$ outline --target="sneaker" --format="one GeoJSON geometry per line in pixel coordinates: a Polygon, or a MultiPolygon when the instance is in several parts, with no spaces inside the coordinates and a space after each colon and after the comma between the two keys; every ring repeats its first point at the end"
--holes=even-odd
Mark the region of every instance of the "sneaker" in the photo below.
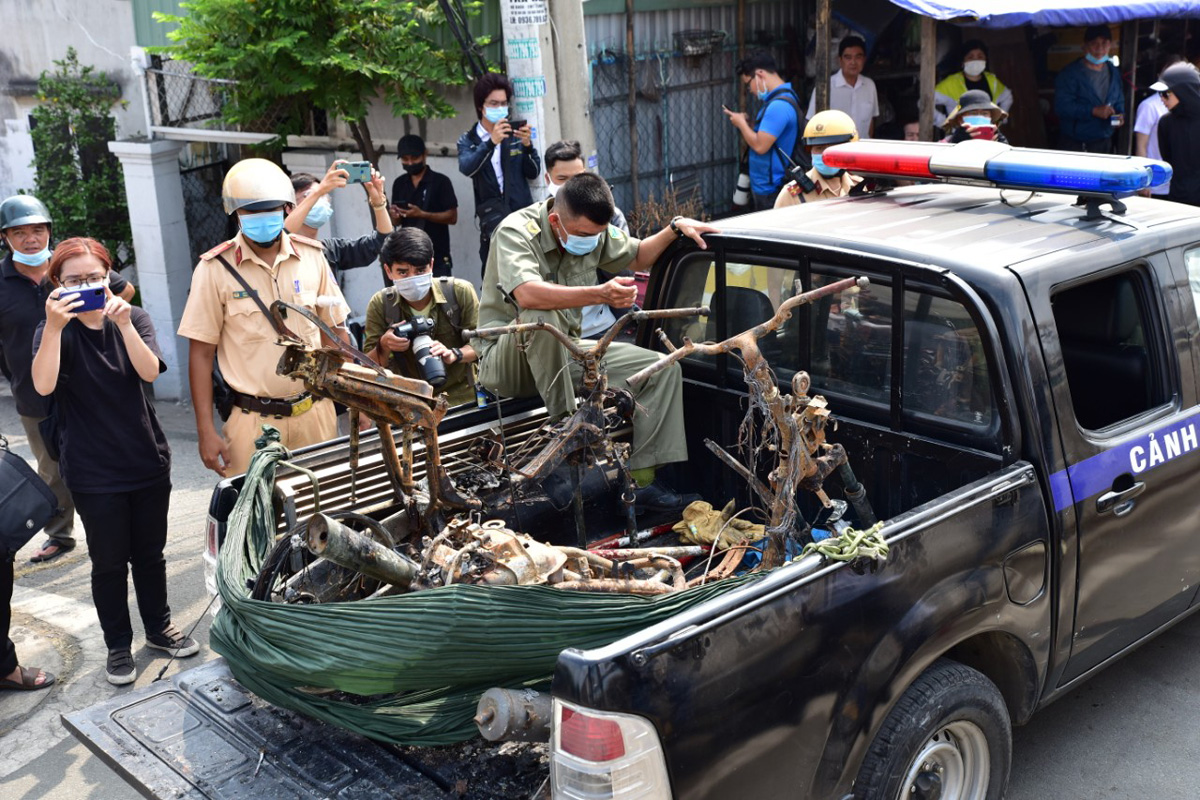
{"type": "Polygon", "coordinates": [[[199,644],[193,639],[182,634],[173,624],[169,624],[165,630],[156,634],[147,634],[146,639],[146,646],[165,651],[177,657],[184,657],[196,654],[199,650],[199,644]]]}
{"type": "Polygon", "coordinates": [[[129,648],[109,650],[107,661],[106,670],[108,682],[115,685],[123,685],[131,683],[136,680],[137,674],[135,664],[129,648]]]}
{"type": "Polygon", "coordinates": [[[699,494],[681,494],[666,487],[656,480],[644,488],[635,489],[635,510],[639,512],[648,511],[681,511],[691,503],[701,499],[699,494]]]}

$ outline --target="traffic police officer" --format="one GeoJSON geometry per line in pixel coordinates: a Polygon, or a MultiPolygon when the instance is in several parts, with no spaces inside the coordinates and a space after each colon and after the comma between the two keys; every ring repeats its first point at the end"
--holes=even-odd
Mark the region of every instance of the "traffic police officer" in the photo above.
{"type": "MultiPolygon", "coordinates": [[[[597,286],[596,271],[648,270],[672,241],[685,235],[705,249],[701,234],[716,229],[690,219],[676,218],[670,226],[644,240],[636,240],[610,224],[614,205],[607,183],[592,173],[583,173],[570,178],[554,197],[511,214],[496,227],[485,271],[480,312],[480,327],[504,326],[517,322],[517,312],[506,298],[505,293],[519,305],[524,323],[541,319],[576,338],[580,337],[581,307],[599,303],[620,307],[629,307],[637,296],[633,277],[617,277],[597,286]]],[[[575,388],[581,378],[581,368],[553,336],[535,333],[471,340],[480,357],[480,383],[494,392],[509,397],[541,396],[552,418],[571,413],[575,407],[575,388]]],[[[682,410],[682,378],[675,364],[634,389],[637,406],[633,421],[633,447],[629,463],[639,487],[635,503],[640,510],[680,508],[696,497],[678,495],[654,481],[655,466],[687,459],[682,410]]],[[[604,359],[610,385],[624,387],[626,378],[660,359],[657,353],[629,344],[613,343],[604,359]]]]}
{"type": "MultiPolygon", "coordinates": [[[[222,476],[245,472],[264,423],[279,429],[284,446],[293,449],[333,438],[338,433],[333,402],[311,396],[300,381],[275,373],[282,352],[274,327],[255,301],[252,291],[268,308],[275,299],[311,309],[343,339],[349,339],[343,325],[349,310],[326,262],[320,241],[284,231],[284,205],[296,203],[291,180],[271,161],[254,158],[235,163],[225,178],[222,193],[226,213],[236,214],[241,229],[237,236],[205,253],[194,271],[190,293],[178,333],[191,340],[189,376],[203,463],[222,476]],[[235,407],[218,435],[213,419],[212,370],[214,355],[233,394],[235,407]]],[[[288,327],[313,348],[321,346],[321,334],[313,324],[294,315],[288,319],[288,327]]]]}
{"type": "Polygon", "coordinates": [[[774,203],[776,208],[837,198],[849,194],[863,179],[840,169],[826,166],[823,162],[822,153],[829,146],[858,140],[858,135],[853,119],[844,112],[832,109],[815,114],[806,124],[803,134],[803,143],[812,157],[813,167],[806,174],[815,185],[814,191],[804,192],[794,180],[785,185],[774,203]]]}

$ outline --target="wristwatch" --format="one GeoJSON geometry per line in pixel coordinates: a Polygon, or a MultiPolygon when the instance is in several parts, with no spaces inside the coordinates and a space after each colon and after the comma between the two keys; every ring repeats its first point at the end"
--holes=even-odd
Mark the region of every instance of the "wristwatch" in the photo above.
{"type": "Polygon", "coordinates": [[[451,348],[451,352],[454,354],[455,358],[454,364],[460,363],[463,359],[463,352],[460,348],[454,347],[456,348],[451,348]]]}
{"type": "Polygon", "coordinates": [[[670,221],[669,226],[672,231],[676,234],[677,238],[682,238],[686,235],[677,224],[679,220],[684,219],[682,216],[676,216],[670,221]]]}

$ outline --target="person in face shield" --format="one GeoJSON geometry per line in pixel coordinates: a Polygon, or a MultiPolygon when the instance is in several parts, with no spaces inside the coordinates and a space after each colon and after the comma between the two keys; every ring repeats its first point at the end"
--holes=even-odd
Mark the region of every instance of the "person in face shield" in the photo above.
{"type": "MultiPolygon", "coordinates": [[[[485,269],[480,311],[480,327],[502,326],[541,319],[575,338],[581,335],[581,308],[596,303],[628,308],[637,295],[633,278],[617,276],[599,286],[594,282],[597,268],[613,274],[625,269],[648,270],[675,239],[690,237],[701,249],[707,248],[701,234],[717,230],[708,225],[679,216],[655,235],[639,241],[609,223],[615,206],[607,183],[595,174],[583,173],[568,179],[552,198],[509,215],[497,226],[485,269]]],[[[546,334],[511,334],[492,339],[474,339],[471,343],[480,357],[480,382],[491,391],[506,397],[541,396],[553,418],[574,412],[576,387],[583,371],[558,340],[546,334]]],[[[634,499],[637,510],[679,510],[698,497],[678,494],[655,480],[656,466],[687,459],[682,402],[682,375],[676,364],[633,389],[636,405],[633,420],[633,445],[629,464],[639,488],[634,499]]],[[[609,385],[623,387],[627,378],[658,360],[659,354],[633,345],[615,342],[604,357],[609,385]]]]}
{"type": "Polygon", "coordinates": [[[991,101],[1007,114],[1012,107],[1013,93],[993,73],[987,70],[988,50],[985,43],[977,39],[971,39],[962,44],[962,69],[947,76],[935,86],[934,113],[934,125],[944,129],[948,117],[964,93],[971,90],[985,92],[991,101]]]}
{"type": "Polygon", "coordinates": [[[376,362],[405,377],[424,380],[430,379],[420,360],[427,357],[441,359],[446,381],[435,389],[448,395],[451,406],[476,402],[474,387],[476,351],[462,335],[462,331],[477,328],[479,319],[479,302],[473,286],[467,281],[446,276],[434,276],[435,253],[431,237],[421,229],[405,227],[389,235],[379,257],[392,286],[376,293],[369,301],[364,336],[364,349],[376,362]],[[411,330],[417,333],[430,326],[422,321],[427,319],[433,326],[426,334],[431,340],[428,352],[415,352],[418,335],[403,335],[411,330]]]}
{"type": "Polygon", "coordinates": [[[389,210],[393,223],[403,227],[414,227],[425,231],[433,242],[434,252],[433,276],[438,277],[451,276],[452,262],[450,251],[450,227],[458,222],[458,202],[452,183],[447,176],[428,167],[426,143],[419,135],[407,134],[398,140],[397,153],[406,174],[398,177],[393,184],[389,210]]]}
{"type": "MultiPolygon", "coordinates": [[[[310,309],[346,343],[350,340],[344,324],[349,309],[327,263],[321,241],[284,230],[285,207],[297,203],[289,177],[275,163],[254,157],[235,163],[226,176],[222,190],[225,212],[236,215],[240,233],[203,254],[195,269],[178,333],[189,340],[189,380],[197,427],[199,451],[204,465],[223,477],[245,472],[264,423],[279,429],[283,446],[292,449],[324,441],[338,435],[333,401],[313,397],[299,380],[277,374],[280,351],[274,326],[255,298],[268,308],[276,299],[310,309]],[[232,392],[234,408],[218,434],[213,418],[213,375],[214,357],[232,392]]],[[[314,324],[292,314],[287,326],[314,349],[323,344],[323,335],[314,324]]]]}
{"type": "MultiPolygon", "coordinates": [[[[356,238],[321,237],[326,259],[338,279],[342,271],[367,266],[375,262],[385,237],[393,231],[392,219],[388,213],[383,178],[377,171],[372,170],[372,180],[362,184],[371,210],[375,232],[356,238]]],[[[342,167],[346,160],[337,160],[331,166],[324,177],[320,179],[309,173],[295,173],[290,178],[296,197],[296,206],[289,206],[285,226],[288,231],[313,239],[318,238],[319,230],[329,222],[333,215],[332,192],[347,185],[348,173],[342,167]]]]}

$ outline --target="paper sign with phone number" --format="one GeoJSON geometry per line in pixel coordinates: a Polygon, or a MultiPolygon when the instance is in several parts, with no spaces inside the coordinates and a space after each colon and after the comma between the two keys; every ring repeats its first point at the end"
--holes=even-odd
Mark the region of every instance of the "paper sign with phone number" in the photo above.
{"type": "Polygon", "coordinates": [[[502,10],[506,23],[512,25],[539,25],[549,23],[547,0],[502,0],[502,10]]]}

